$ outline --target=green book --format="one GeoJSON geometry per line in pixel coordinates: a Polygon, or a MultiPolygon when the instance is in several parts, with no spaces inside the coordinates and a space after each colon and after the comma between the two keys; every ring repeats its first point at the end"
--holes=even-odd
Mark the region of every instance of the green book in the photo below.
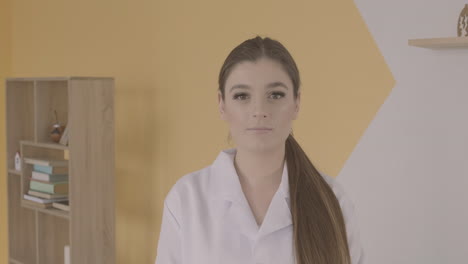
{"type": "Polygon", "coordinates": [[[68,174],[68,167],[62,167],[46,166],[35,164],[33,166],[34,171],[50,174],[68,174]]]}
{"type": "Polygon", "coordinates": [[[34,191],[38,191],[47,193],[52,194],[67,194],[68,192],[68,182],[64,182],[48,183],[31,180],[30,183],[30,189],[34,191]]]}

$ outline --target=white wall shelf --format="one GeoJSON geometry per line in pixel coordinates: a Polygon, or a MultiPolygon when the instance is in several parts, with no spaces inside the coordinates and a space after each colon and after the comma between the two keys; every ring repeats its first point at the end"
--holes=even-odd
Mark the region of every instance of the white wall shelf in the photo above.
{"type": "Polygon", "coordinates": [[[445,37],[443,38],[436,38],[414,39],[409,39],[408,41],[408,45],[413,46],[432,49],[453,48],[468,48],[468,37],[445,37]]]}

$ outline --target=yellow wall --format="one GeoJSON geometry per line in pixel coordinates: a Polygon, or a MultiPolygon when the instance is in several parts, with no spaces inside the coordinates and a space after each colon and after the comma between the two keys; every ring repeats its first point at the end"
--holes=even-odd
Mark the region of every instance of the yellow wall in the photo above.
{"type": "Polygon", "coordinates": [[[7,191],[6,187],[7,183],[6,165],[5,148],[6,150],[5,139],[5,109],[4,104],[5,96],[5,85],[4,78],[11,74],[11,48],[10,46],[11,38],[10,7],[10,0],[0,0],[0,78],[0,148],[1,152],[0,159],[0,264],[8,264],[8,249],[7,238],[8,240],[7,223],[8,218],[7,211],[7,191]]]}
{"type": "MultiPolygon", "coordinates": [[[[367,126],[393,86],[394,81],[387,67],[352,0],[330,1],[242,1],[231,2],[215,0],[197,1],[159,1],[151,0],[125,1],[120,0],[106,1],[40,1],[24,0],[11,2],[11,35],[12,55],[11,72],[14,77],[79,75],[90,76],[115,76],[116,83],[116,216],[118,263],[154,263],[161,218],[162,202],[169,189],[178,178],[187,173],[209,165],[221,149],[227,148],[227,126],[219,119],[216,104],[217,77],[220,66],[230,50],[242,41],[258,34],[278,39],[291,51],[300,69],[303,81],[302,108],[294,128],[294,133],[315,164],[330,175],[336,176],[367,126]]],[[[0,16],[7,11],[1,7],[0,16]]],[[[0,231],[6,229],[3,222],[0,231]]]]}

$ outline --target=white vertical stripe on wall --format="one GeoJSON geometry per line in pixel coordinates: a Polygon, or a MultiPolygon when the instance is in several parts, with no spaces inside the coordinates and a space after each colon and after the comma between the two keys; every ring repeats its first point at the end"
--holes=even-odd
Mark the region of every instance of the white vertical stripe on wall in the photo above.
{"type": "Polygon", "coordinates": [[[395,0],[391,1],[371,0],[355,0],[356,4],[396,80],[396,85],[359,142],[337,178],[344,186],[355,203],[368,263],[390,264],[401,263],[413,264],[468,263],[468,49],[431,50],[407,46],[408,38],[423,38],[456,36],[457,19],[467,0],[438,1],[434,0],[395,0]]]}

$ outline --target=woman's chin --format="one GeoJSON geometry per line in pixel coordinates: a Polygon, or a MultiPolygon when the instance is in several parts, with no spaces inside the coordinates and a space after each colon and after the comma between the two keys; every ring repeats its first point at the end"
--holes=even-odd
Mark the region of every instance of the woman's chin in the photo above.
{"type": "Polygon", "coordinates": [[[283,146],[284,146],[284,142],[276,142],[271,140],[267,141],[261,140],[250,140],[247,142],[245,142],[241,144],[237,144],[237,148],[239,149],[240,148],[250,152],[270,152],[275,150],[283,146]]]}

